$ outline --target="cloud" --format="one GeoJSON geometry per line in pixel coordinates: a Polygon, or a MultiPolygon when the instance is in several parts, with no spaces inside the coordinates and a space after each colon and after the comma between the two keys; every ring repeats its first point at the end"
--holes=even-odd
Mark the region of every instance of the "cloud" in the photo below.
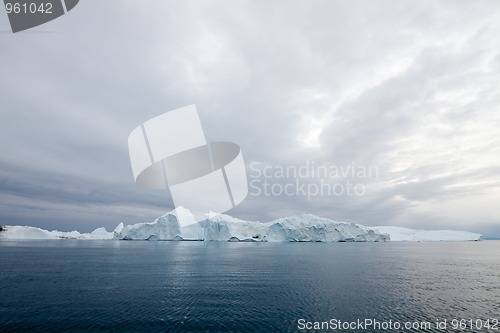
{"type": "MultiPolygon", "coordinates": [[[[328,1],[259,3],[242,1],[221,4],[213,1],[109,2],[101,3],[84,2],[66,16],[26,33],[0,35],[2,46],[0,92],[0,171],[1,223],[39,222],[40,226],[84,229],[104,223],[108,226],[150,220],[172,207],[167,194],[138,189],[133,182],[126,143],[129,132],[142,122],[168,110],[196,103],[208,140],[238,142],[248,166],[253,162],[274,165],[300,165],[307,160],[341,166],[354,162],[378,167],[378,177],[361,180],[367,191],[363,197],[318,196],[308,201],[301,196],[249,197],[229,214],[260,220],[304,212],[373,225],[392,224],[416,227],[425,226],[481,228],[500,236],[500,216],[494,212],[499,193],[499,98],[500,42],[497,38],[500,22],[497,1],[440,3],[430,1],[341,3],[328,1]],[[459,207],[469,207],[468,215],[459,207]]],[[[0,17],[0,28],[8,30],[7,17],[0,17]]]]}

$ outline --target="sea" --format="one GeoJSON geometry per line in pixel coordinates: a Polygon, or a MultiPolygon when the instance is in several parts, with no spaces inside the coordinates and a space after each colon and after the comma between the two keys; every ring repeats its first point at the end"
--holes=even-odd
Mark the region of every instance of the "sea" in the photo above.
{"type": "Polygon", "coordinates": [[[321,243],[263,243],[85,240],[34,240],[30,241],[0,240],[0,332],[314,332],[500,332],[500,241],[454,242],[321,243]]]}

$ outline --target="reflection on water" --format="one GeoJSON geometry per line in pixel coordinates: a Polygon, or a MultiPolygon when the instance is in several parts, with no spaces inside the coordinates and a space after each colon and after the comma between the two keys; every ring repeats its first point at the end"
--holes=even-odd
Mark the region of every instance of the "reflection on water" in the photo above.
{"type": "MultiPolygon", "coordinates": [[[[500,319],[500,241],[444,243],[256,243],[177,242],[51,240],[47,241],[0,241],[0,331],[114,331],[297,331],[299,318],[310,322],[336,319],[347,321],[370,318],[382,321],[429,321],[459,319],[500,319]]],[[[432,327],[434,332],[445,332],[432,327]]]]}

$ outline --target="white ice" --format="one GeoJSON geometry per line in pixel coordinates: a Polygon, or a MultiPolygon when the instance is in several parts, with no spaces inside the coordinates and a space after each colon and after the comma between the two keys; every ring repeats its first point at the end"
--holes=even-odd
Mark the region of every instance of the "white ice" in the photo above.
{"type": "Polygon", "coordinates": [[[107,232],[105,228],[99,228],[90,233],[81,233],[77,231],[65,232],[58,231],[56,230],[50,231],[35,227],[25,226],[4,226],[4,231],[0,233],[0,239],[113,239],[113,232],[107,232]]]}
{"type": "Polygon", "coordinates": [[[358,224],[339,222],[306,214],[279,219],[269,222],[245,221],[227,215],[209,214],[205,220],[198,223],[193,222],[190,226],[179,227],[178,216],[185,218],[190,215],[189,211],[180,207],[149,223],[140,223],[123,227],[119,232],[115,230],[114,239],[139,240],[194,240],[217,241],[253,241],[282,242],[328,242],[351,241],[388,241],[388,236],[376,232],[358,224]]]}
{"type": "Polygon", "coordinates": [[[473,241],[482,240],[483,235],[466,231],[452,230],[426,230],[412,229],[403,227],[391,226],[378,226],[369,228],[384,234],[390,234],[390,241],[463,241],[473,241]]]}
{"type": "Polygon", "coordinates": [[[181,206],[151,222],[128,225],[120,224],[110,233],[104,228],[99,228],[90,233],[52,231],[28,226],[3,226],[4,231],[0,232],[0,239],[88,239],[149,240],[178,240],[211,241],[294,242],[367,242],[400,241],[464,241],[481,240],[483,235],[466,231],[448,230],[418,230],[392,226],[367,227],[354,223],[340,222],[325,218],[321,218],[310,214],[303,214],[274,220],[270,222],[246,221],[235,218],[228,215],[208,214],[205,220],[197,223],[189,211],[181,206]],[[184,226],[187,220],[187,226],[181,227],[179,223],[181,218],[184,226]]]}

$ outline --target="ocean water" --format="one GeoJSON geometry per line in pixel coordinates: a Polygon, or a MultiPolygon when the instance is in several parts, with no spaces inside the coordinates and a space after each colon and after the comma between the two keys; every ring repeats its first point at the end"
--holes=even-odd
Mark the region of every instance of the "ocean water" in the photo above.
{"type": "Polygon", "coordinates": [[[4,241],[0,242],[0,332],[227,332],[293,332],[321,326],[325,331],[394,332],[421,332],[480,331],[479,326],[490,325],[490,332],[500,331],[500,305],[500,241],[431,243],[271,243],[168,242],[55,240],[39,241],[4,241]],[[340,328],[368,320],[380,326],[350,326],[349,331],[340,328]]]}

